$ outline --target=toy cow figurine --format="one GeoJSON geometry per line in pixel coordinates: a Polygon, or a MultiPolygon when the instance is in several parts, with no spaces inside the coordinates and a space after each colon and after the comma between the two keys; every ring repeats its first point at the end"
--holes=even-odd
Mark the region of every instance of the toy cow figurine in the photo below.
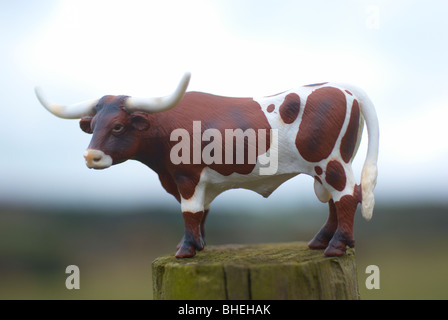
{"type": "Polygon", "coordinates": [[[346,246],[354,247],[353,228],[354,216],[358,203],[362,203],[362,216],[368,220],[372,217],[374,203],[374,188],[376,184],[379,135],[378,121],[373,104],[364,92],[353,86],[331,83],[323,83],[305,86],[269,97],[253,98],[235,98],[218,96],[199,92],[185,92],[191,76],[187,72],[172,95],[159,98],[143,98],[107,95],[98,100],[84,102],[71,106],[63,106],[49,102],[42,94],[40,89],[36,87],[36,95],[43,106],[56,116],[68,119],[80,119],[81,130],[94,135],[84,155],[87,167],[97,169],[103,169],[130,159],[140,161],[155,171],[159,176],[162,186],[180,202],[186,231],[175,255],[179,258],[191,257],[204,248],[205,223],[210,204],[217,195],[231,188],[247,188],[267,197],[284,182],[301,173],[314,177],[314,190],[320,201],[329,203],[329,217],[325,224],[309,243],[310,249],[325,249],[324,254],[328,256],[340,256],[346,252],[346,246]],[[360,185],[356,184],[351,166],[360,142],[365,120],[367,127],[369,142],[360,185]]]}

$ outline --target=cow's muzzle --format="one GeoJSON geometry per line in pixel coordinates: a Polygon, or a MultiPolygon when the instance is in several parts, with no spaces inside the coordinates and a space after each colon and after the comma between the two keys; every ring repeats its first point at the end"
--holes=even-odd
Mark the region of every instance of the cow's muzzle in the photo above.
{"type": "Polygon", "coordinates": [[[87,149],[84,153],[84,159],[85,157],[87,167],[95,169],[103,169],[107,168],[111,166],[113,162],[112,157],[106,154],[102,151],[93,149],[87,149]]]}

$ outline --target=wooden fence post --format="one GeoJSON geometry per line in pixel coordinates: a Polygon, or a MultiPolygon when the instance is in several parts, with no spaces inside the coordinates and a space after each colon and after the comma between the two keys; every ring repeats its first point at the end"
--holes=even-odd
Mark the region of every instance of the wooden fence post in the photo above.
{"type": "Polygon", "coordinates": [[[240,300],[335,299],[359,299],[354,249],[349,249],[346,255],[339,257],[325,257],[322,250],[309,250],[306,243],[296,242],[255,245],[236,245],[208,246],[194,257],[187,259],[176,259],[173,255],[161,256],[152,263],[154,299],[171,300],[240,300]]]}

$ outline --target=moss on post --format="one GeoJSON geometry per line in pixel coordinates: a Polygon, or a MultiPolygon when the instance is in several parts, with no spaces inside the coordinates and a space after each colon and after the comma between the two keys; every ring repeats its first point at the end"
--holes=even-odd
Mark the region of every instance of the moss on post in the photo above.
{"type": "Polygon", "coordinates": [[[306,243],[297,242],[255,245],[235,245],[209,246],[192,258],[186,259],[176,259],[173,255],[161,256],[152,263],[154,299],[218,300],[309,299],[359,299],[354,251],[350,248],[345,256],[339,257],[325,257],[322,250],[309,250],[306,243]]]}

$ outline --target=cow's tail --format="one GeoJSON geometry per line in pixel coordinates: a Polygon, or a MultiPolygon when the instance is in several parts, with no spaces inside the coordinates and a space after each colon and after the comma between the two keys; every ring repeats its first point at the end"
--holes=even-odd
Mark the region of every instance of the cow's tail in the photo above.
{"type": "Polygon", "coordinates": [[[361,202],[362,216],[368,221],[372,218],[375,201],[374,196],[374,190],[377,180],[377,166],[379,143],[379,127],[377,115],[373,103],[363,90],[353,86],[349,86],[349,90],[353,92],[359,101],[361,113],[365,121],[368,135],[368,146],[367,153],[361,175],[362,203],[361,202]]]}
{"type": "Polygon", "coordinates": [[[374,196],[374,190],[377,180],[377,166],[379,143],[379,127],[377,115],[373,104],[369,97],[361,90],[357,89],[357,96],[360,101],[360,106],[361,112],[366,124],[368,136],[368,146],[367,153],[361,175],[362,203],[361,209],[363,217],[368,221],[372,218],[375,201],[374,196]]]}

